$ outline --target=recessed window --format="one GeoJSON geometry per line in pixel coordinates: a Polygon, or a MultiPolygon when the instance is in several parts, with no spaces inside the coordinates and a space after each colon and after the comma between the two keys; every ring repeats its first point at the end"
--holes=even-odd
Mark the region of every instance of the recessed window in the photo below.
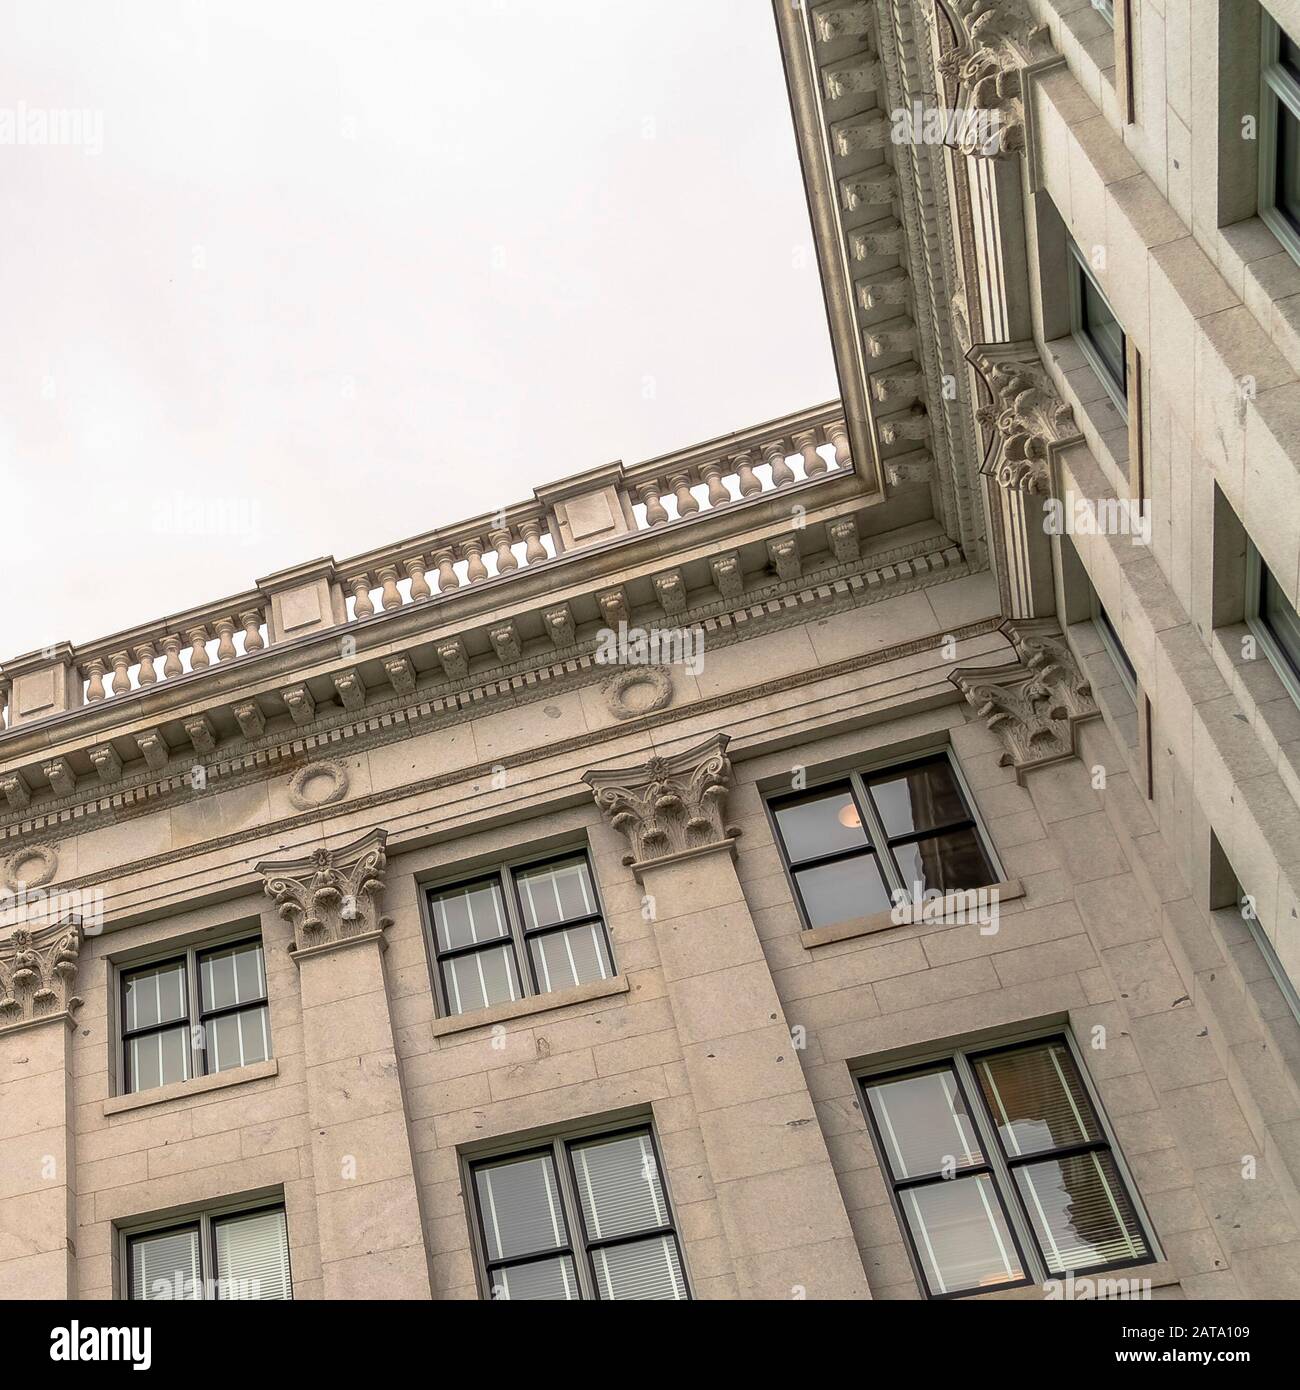
{"type": "Polygon", "coordinates": [[[1123,645],[1118,632],[1104,607],[1093,593],[1094,614],[1094,622],[1104,645],[1131,698],[1136,699],[1137,689],[1137,678],[1136,671],[1123,645]]]}
{"type": "Polygon", "coordinates": [[[458,1014],[610,978],[614,972],[609,941],[587,855],[575,854],[540,863],[504,867],[469,881],[431,891],[428,900],[441,1004],[447,1014],[458,1014]]]}
{"type": "Polygon", "coordinates": [[[923,1067],[861,1079],[872,1132],[922,1287],[930,1298],[948,1298],[1150,1261],[1154,1250],[1132,1199],[1117,1152],[1068,1041],[1060,1036],[997,1050],[958,1053],[923,1067]]]}
{"type": "Polygon", "coordinates": [[[1073,334],[1121,415],[1127,419],[1127,348],[1125,334],[1080,250],[1071,241],[1069,249],[1071,327],[1073,334]]]}
{"type": "Polygon", "coordinates": [[[1259,193],[1259,214],[1293,255],[1300,259],[1300,49],[1269,15],[1261,13],[1261,97],[1259,193]]]}
{"type": "Polygon", "coordinates": [[[544,1146],[472,1164],[471,1182],[484,1284],[490,1298],[502,1300],[685,1300],[689,1297],[681,1255],[653,1136],[647,1127],[617,1133],[558,1140],[544,1146]]]}
{"type": "Polygon", "coordinates": [[[1107,21],[1113,28],[1115,24],[1115,5],[1114,0],[1092,0],[1092,5],[1107,21]]]}
{"type": "Polygon", "coordinates": [[[205,950],[195,949],[121,973],[121,1027],[123,1050],[123,1092],[134,1093],[264,1060],[272,1055],[264,954],[260,939],[251,938],[205,950]]]}
{"type": "Polygon", "coordinates": [[[807,927],[827,926],[885,911],[903,901],[919,901],[924,894],[970,890],[1000,881],[953,760],[940,753],[902,765],[848,775],[845,780],[770,802],[777,834],[807,927]]]}
{"type": "Polygon", "coordinates": [[[1268,658],[1280,675],[1293,697],[1300,701],[1300,617],[1253,543],[1247,543],[1247,621],[1268,658]]]}
{"type": "Polygon", "coordinates": [[[157,1301],[244,1300],[291,1300],[293,1295],[285,1213],[282,1205],[203,1212],[184,1222],[126,1234],[127,1296],[133,1300],[157,1301]]]}

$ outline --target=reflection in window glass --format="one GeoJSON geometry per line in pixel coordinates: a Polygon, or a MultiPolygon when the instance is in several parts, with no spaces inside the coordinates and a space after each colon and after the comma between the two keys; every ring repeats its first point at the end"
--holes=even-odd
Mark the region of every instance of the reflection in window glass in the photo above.
{"type": "Polygon", "coordinates": [[[843,922],[888,909],[891,905],[889,891],[882,877],[874,854],[868,853],[814,867],[796,870],[794,876],[810,926],[814,928],[843,922]]]}
{"type": "Polygon", "coordinates": [[[990,1175],[983,1174],[906,1189],[901,1203],[931,1294],[948,1294],[1018,1282],[1025,1276],[990,1175]]]}
{"type": "Polygon", "coordinates": [[[867,847],[867,836],[850,789],[844,788],[826,792],[820,792],[798,799],[780,803],[775,809],[775,816],[786,851],[792,864],[819,858],[840,851],[867,847]]]}

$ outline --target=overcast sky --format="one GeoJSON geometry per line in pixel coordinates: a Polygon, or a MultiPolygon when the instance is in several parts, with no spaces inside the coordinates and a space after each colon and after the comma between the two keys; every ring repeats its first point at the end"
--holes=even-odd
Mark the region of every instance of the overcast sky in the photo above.
{"type": "Polygon", "coordinates": [[[535,486],[613,459],[635,461],[837,395],[769,0],[426,0],[422,3],[150,0],[0,0],[0,301],[5,329],[0,355],[0,571],[5,597],[0,660],[62,639],[85,641],[250,587],[258,577],[323,553],[341,557],[528,497],[535,486]]]}

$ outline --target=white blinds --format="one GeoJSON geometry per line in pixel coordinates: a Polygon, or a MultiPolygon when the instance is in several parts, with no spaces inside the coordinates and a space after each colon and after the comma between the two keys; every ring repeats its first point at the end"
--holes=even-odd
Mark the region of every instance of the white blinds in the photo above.
{"type": "Polygon", "coordinates": [[[130,1243],[131,1298],[146,1301],[197,1300],[201,1298],[200,1276],[200,1237],[197,1227],[134,1238],[130,1243]]]}
{"type": "Polygon", "coordinates": [[[292,1298],[286,1222],[282,1209],[223,1219],[214,1223],[217,1270],[217,1297],[223,1299],[288,1300],[292,1298]]]}

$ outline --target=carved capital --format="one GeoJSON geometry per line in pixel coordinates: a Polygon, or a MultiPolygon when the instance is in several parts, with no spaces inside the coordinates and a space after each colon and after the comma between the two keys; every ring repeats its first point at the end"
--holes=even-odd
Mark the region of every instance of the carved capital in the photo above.
{"type": "Polygon", "coordinates": [[[74,1013],[84,1002],[74,992],[80,952],[84,938],[80,920],[72,919],[34,932],[25,928],[16,928],[6,941],[0,942],[0,1031],[30,1023],[44,1017],[74,1013]]]}
{"type": "Polygon", "coordinates": [[[1081,438],[1071,407],[1060,398],[1033,342],[974,345],[967,355],[983,382],[990,400],[976,409],[976,419],[992,436],[980,471],[994,478],[1000,486],[1047,496],[1051,490],[1048,459],[1052,448],[1081,438]]]}
{"type": "Polygon", "coordinates": [[[1058,761],[1074,755],[1074,724],[1098,713],[1092,692],[1052,619],[1024,619],[1004,622],[1003,630],[1015,648],[1017,660],[990,667],[957,667],[949,677],[988,726],[1002,740],[1006,750],[1000,759],[1003,766],[1015,766],[1019,777],[1025,769],[1058,761]]]}
{"type": "Polygon", "coordinates": [[[392,920],[381,912],[384,887],[386,830],[377,830],[339,850],[318,849],[308,857],[287,861],[263,861],[255,866],[264,879],[264,891],[276,902],[280,916],[294,927],[296,949],[336,944],[365,933],[388,928],[392,920]]]}
{"type": "Polygon", "coordinates": [[[729,843],[741,832],[726,823],[726,807],[732,780],[731,766],[726,754],[728,736],[720,734],[686,751],[667,758],[656,757],[632,767],[588,771],[583,779],[592,789],[597,805],[615,828],[627,838],[631,848],[623,863],[644,865],[688,851],[729,843]]]}

